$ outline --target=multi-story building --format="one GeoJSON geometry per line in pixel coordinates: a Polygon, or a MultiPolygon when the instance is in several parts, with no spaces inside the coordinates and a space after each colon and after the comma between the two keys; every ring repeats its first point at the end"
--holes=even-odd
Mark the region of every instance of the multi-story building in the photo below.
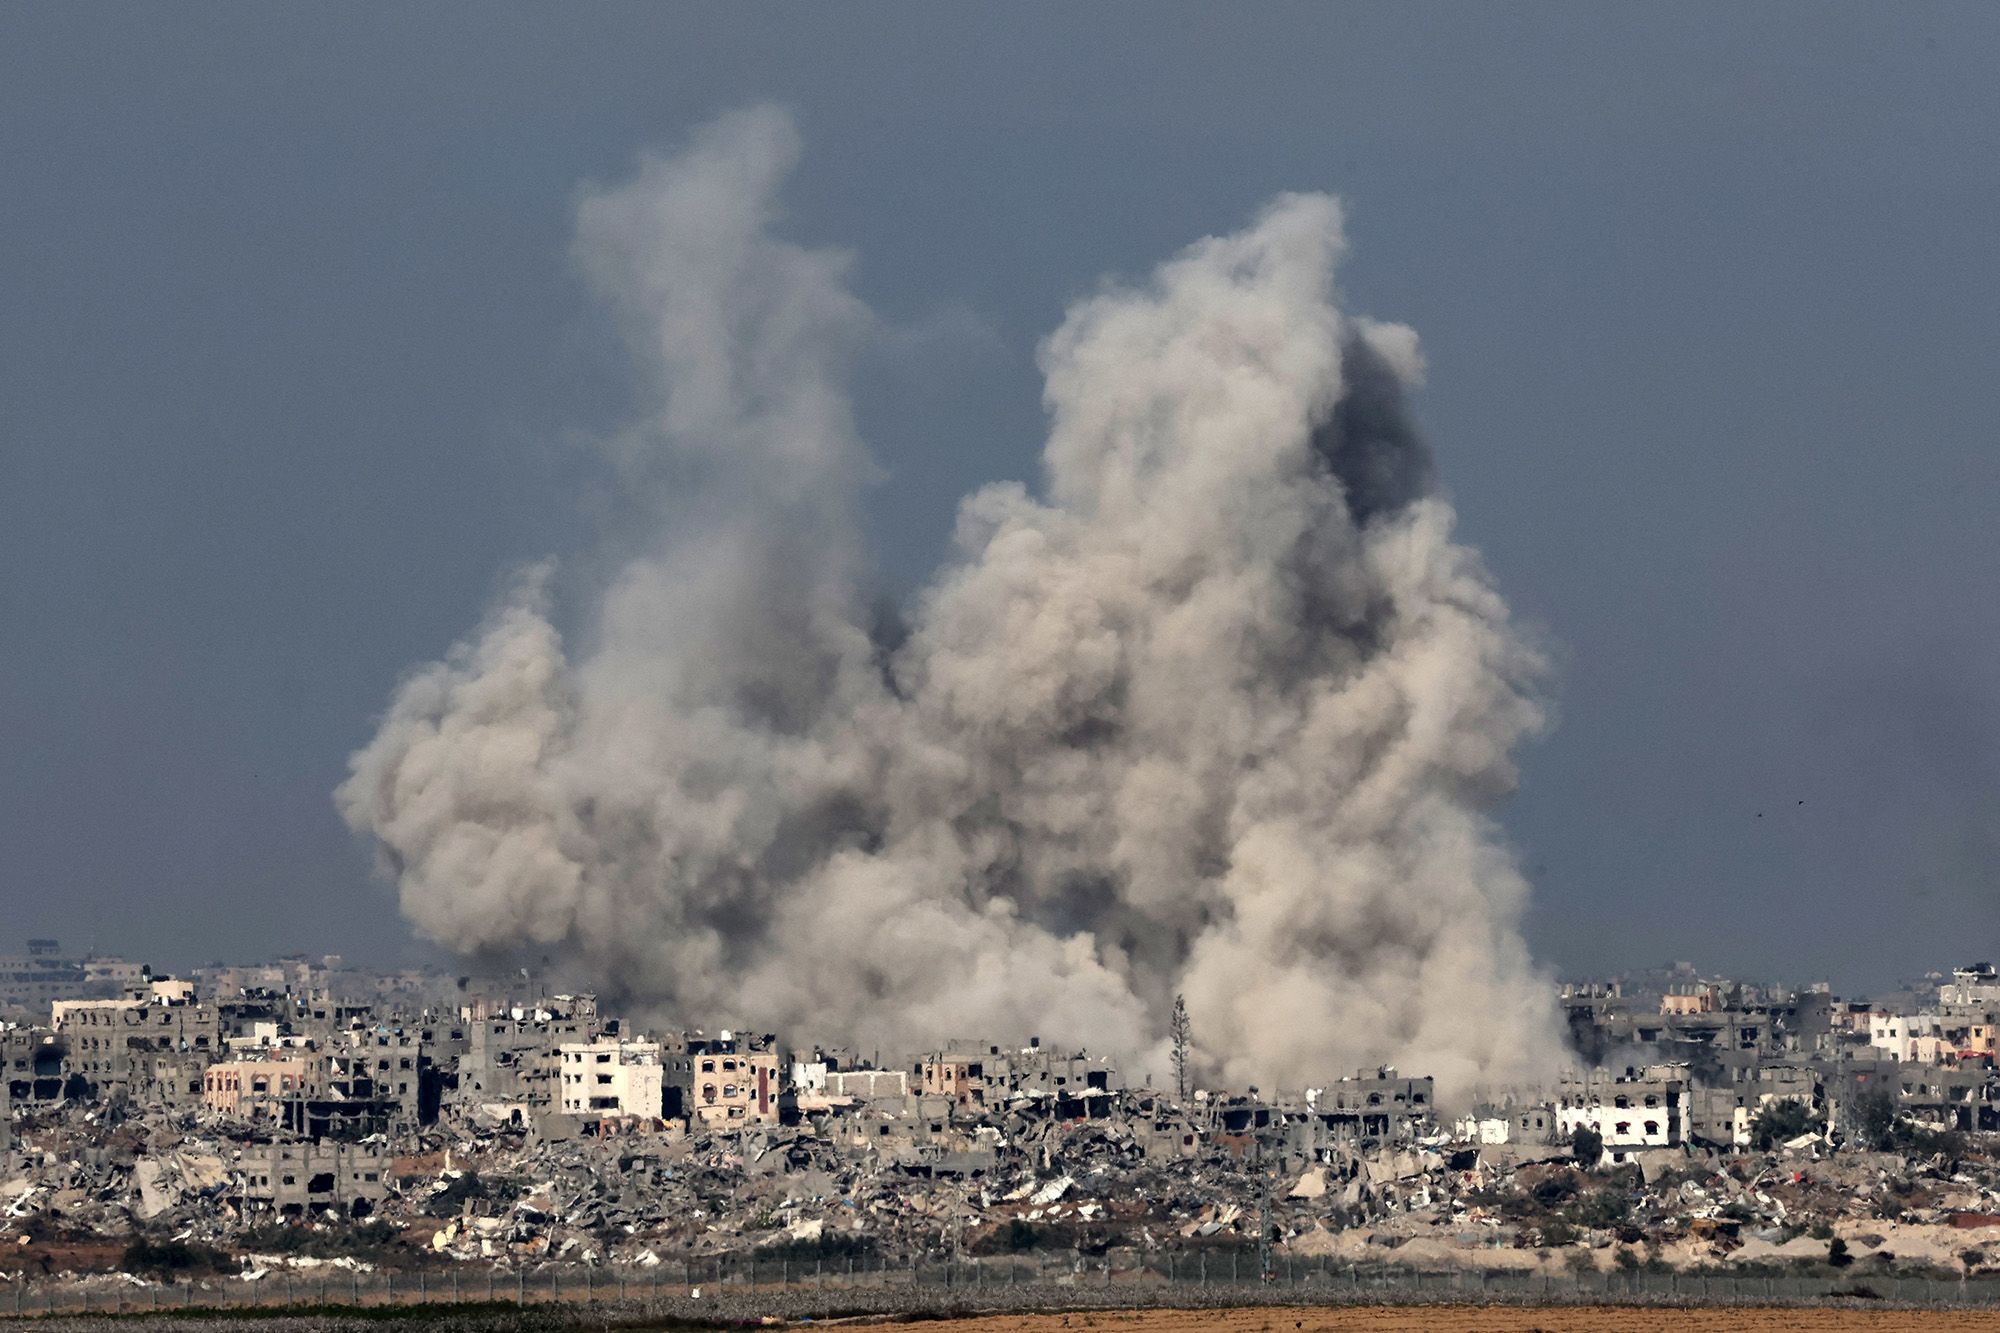
{"type": "Polygon", "coordinates": [[[233,1201],[246,1214],[265,1212],[291,1218],[331,1209],[349,1217],[367,1216],[387,1195],[386,1177],[390,1159],[381,1147],[328,1140],[319,1142],[276,1142],[245,1145],[234,1165],[232,1185],[233,1201]]]}
{"type": "Polygon", "coordinates": [[[1058,1118],[1081,1118],[1110,1103],[1114,1091],[1123,1086],[1113,1062],[1107,1058],[1043,1046],[1039,1038],[1031,1037],[1025,1047],[1014,1048],[992,1043],[955,1042],[913,1060],[909,1074],[919,1095],[943,1098],[961,1107],[985,1106],[1015,1099],[1049,1102],[1058,1118]]]}
{"type": "MultiPolygon", "coordinates": [[[[220,1049],[217,1011],[197,999],[189,982],[157,977],[118,1000],[59,1000],[52,1005],[53,1029],[68,1042],[68,1073],[83,1078],[93,1096],[131,1098],[149,1093],[158,1065],[150,1057],[167,1053],[191,1058],[169,1062],[176,1082],[187,1064],[214,1058],[220,1049]]],[[[169,1100],[177,1100],[183,1090],[174,1084],[163,1090],[169,1100]]]]}
{"type": "Polygon", "coordinates": [[[497,1008],[483,1004],[469,1005],[461,1012],[462,1053],[457,1062],[457,1077],[450,1097],[462,1113],[483,1107],[511,1108],[515,1116],[557,1109],[560,1098],[560,1048],[564,1045],[594,1041],[604,1029],[593,996],[554,996],[531,1006],[497,1008]]]}
{"type": "MultiPolygon", "coordinates": [[[[692,1121],[711,1127],[774,1123],[779,1119],[781,1071],[775,1036],[743,1034],[724,1030],[715,1039],[696,1034],[686,1035],[680,1064],[687,1065],[684,1073],[678,1068],[668,1071],[689,1081],[680,1101],[692,1121]]],[[[670,1088],[665,1097],[670,1105],[675,1101],[670,1088]]]]}
{"type": "Polygon", "coordinates": [[[226,1061],[209,1066],[202,1077],[203,1103],[210,1111],[233,1118],[250,1119],[280,1119],[287,1101],[305,1095],[308,1085],[308,1064],[303,1052],[287,1058],[270,1058],[226,1061]]]}
{"type": "Polygon", "coordinates": [[[62,1101],[72,1090],[68,1065],[69,1041],[46,1028],[9,1026],[0,1029],[0,1072],[4,1072],[10,1103],[15,1106],[48,1105],[62,1101]]]}
{"type": "Polygon", "coordinates": [[[1306,1112],[1320,1124],[1326,1139],[1333,1142],[1386,1141],[1409,1141],[1431,1123],[1435,1108],[1433,1079],[1401,1077],[1394,1068],[1386,1067],[1361,1071],[1352,1077],[1306,1091],[1305,1100],[1306,1112]]]}
{"type": "Polygon", "coordinates": [[[602,1037],[595,1042],[568,1044],[559,1047],[561,1060],[559,1109],[565,1114],[594,1119],[660,1120],[663,1114],[663,1075],[659,1042],[602,1037]]]}
{"type": "Polygon", "coordinates": [[[987,1099],[987,1062],[1001,1063],[999,1048],[960,1043],[924,1055],[914,1063],[912,1073],[920,1095],[942,1098],[960,1107],[984,1106],[987,1099]]]}
{"type": "Polygon", "coordinates": [[[1560,1135],[1573,1136],[1579,1128],[1588,1128],[1600,1135],[1607,1159],[1622,1164],[1635,1151],[1681,1145],[1687,1138],[1686,1070],[1683,1066],[1667,1065],[1640,1069],[1630,1068],[1614,1075],[1598,1069],[1560,1082],[1555,1103],[1556,1126],[1560,1135]]]}
{"type": "Polygon", "coordinates": [[[1939,986],[1939,1002],[1941,1006],[1987,1006],[2000,1007],[2000,974],[1991,963],[1976,963],[1954,970],[1952,980],[1939,986]]]}
{"type": "Polygon", "coordinates": [[[58,941],[51,939],[28,940],[26,954],[0,957],[0,1011],[27,1016],[39,1021],[48,1014],[51,1005],[56,1001],[86,998],[91,990],[83,960],[62,957],[58,941]]]}
{"type": "Polygon", "coordinates": [[[1905,1014],[1878,1012],[1869,1016],[1868,1044],[1882,1051],[1890,1058],[1899,1062],[1938,1063],[1950,1050],[1945,1035],[1945,1022],[1941,1015],[1933,1013],[1905,1014]]]}

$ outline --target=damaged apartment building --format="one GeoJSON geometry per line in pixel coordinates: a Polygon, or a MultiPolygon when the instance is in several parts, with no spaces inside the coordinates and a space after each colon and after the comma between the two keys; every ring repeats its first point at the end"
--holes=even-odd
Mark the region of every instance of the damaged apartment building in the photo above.
{"type": "Polygon", "coordinates": [[[51,1005],[51,1028],[66,1048],[66,1073],[87,1083],[91,1096],[114,1102],[148,1098],[173,1107],[200,1103],[204,1072],[221,1050],[217,1010],[197,999],[192,982],[161,978],[146,980],[118,998],[58,1000],[51,1005]]]}
{"type": "MultiPolygon", "coordinates": [[[[1983,962],[1932,977],[1894,997],[1838,1003],[1825,985],[1787,992],[1695,978],[1683,963],[1670,981],[1647,988],[1607,981],[1566,987],[1562,996],[1576,1050],[1589,1070],[1615,1051],[1645,1058],[1656,1081],[1679,1082],[1686,1112],[1683,1133],[1688,1142],[1713,1148],[1740,1149],[1750,1145],[1752,1123],[1763,1109],[1777,1102],[1796,1102],[1834,1131],[1855,1132],[1857,1108],[1872,1094],[1887,1095],[1900,1115],[1941,1130],[2000,1131],[2000,1082],[1994,1069],[2000,1045],[2000,978],[1983,962]]],[[[1633,1149],[1654,1136],[1638,1132],[1647,1117],[1627,1122],[1633,1149]]],[[[1573,1089],[1565,1123],[1577,1121],[1573,1089]]]]}
{"type": "Polygon", "coordinates": [[[1780,1118],[1797,1151],[1834,1151],[1864,1133],[1884,1100],[1907,1127],[2000,1132],[1993,1035],[2000,1018],[2000,976],[1980,964],[1892,995],[1840,1001],[1823,988],[1791,992],[1696,976],[1689,970],[1570,986],[1562,996],[1579,1060],[1547,1086],[1483,1090],[1442,1120],[1431,1078],[1381,1064],[1295,1088],[1208,1087],[1179,1098],[1096,1052],[1000,1035],[887,1054],[824,1046],[788,1051],[780,1035],[751,1028],[635,1028],[585,995],[516,994],[450,978],[371,978],[343,964],[298,959],[171,978],[121,964],[92,974],[115,994],[61,994],[0,1030],[0,1148],[45,1177],[70,1173],[45,1193],[78,1208],[112,1197],[121,1170],[142,1196],[134,1215],[160,1228],[207,1216],[212,1236],[276,1221],[387,1216],[453,1228],[438,1248],[500,1262],[554,1262],[637,1227],[672,1229],[687,1246],[722,1245],[709,1230],[790,1228],[809,1199],[854,1200],[818,1220],[839,1227],[920,1229],[946,1197],[969,1218],[1004,1205],[1027,1226],[1104,1221],[1068,1193],[1090,1186],[1103,1198],[1185,1199],[1200,1182],[1250,1182],[1242,1199],[1210,1199],[1182,1222],[1192,1242],[1241,1232],[1242,1212],[1275,1180],[1294,1181],[1286,1206],[1333,1226],[1410,1211],[1513,1163],[1548,1164],[1594,1134],[1609,1168],[1746,1159],[1757,1147],[1759,1117],[1780,1103],[1804,1109],[1780,1118]]]}

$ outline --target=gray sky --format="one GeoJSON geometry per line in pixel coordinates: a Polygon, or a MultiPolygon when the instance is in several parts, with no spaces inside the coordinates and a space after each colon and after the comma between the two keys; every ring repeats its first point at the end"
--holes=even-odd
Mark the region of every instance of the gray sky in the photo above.
{"type": "Polygon", "coordinates": [[[1865,988],[1928,966],[2000,954],[2000,538],[2000,255],[2000,6],[1965,5],[1172,5],[1095,6],[6,6],[0,23],[0,938],[44,933],[171,963],[299,949],[420,958],[328,796],[400,674],[467,632],[511,563],[581,547],[601,483],[574,435],[620,417],[623,357],[566,259],[574,198],[718,111],[768,98],[792,107],[807,140],[786,231],[858,252],[858,293],[902,329],[863,366],[862,425],[887,475],[872,499],[884,583],[914,585],[942,551],[957,497],[984,479],[1032,476],[1042,434],[1033,344],[1105,272],[1136,273],[1285,189],[1334,189],[1351,207],[1351,304],[1420,329],[1432,370],[1419,404],[1469,536],[1561,661],[1558,728],[1526,756],[1523,790],[1506,815],[1538,891],[1529,937],[1541,957],[1572,972],[1689,958],[1711,968],[1865,988]]]}

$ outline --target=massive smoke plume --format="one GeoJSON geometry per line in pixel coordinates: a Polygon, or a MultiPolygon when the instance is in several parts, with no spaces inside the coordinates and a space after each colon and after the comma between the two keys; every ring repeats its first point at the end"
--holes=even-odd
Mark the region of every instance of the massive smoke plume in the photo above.
{"type": "Polygon", "coordinates": [[[1447,1088],[1544,1075],[1557,1053],[1551,1002],[1516,932],[1526,889],[1487,812],[1512,786],[1511,748],[1540,724],[1537,657],[1516,633],[1475,552],[1460,545],[1403,401],[1422,364],[1410,330],[1343,314],[1332,281],[1342,245],[1339,204],[1322,194],[1279,197],[1242,232],[1193,244],[1140,285],[1107,288],[1076,305],[1040,351],[1051,423],[1039,489],[996,483],[963,501],[953,558],[886,633],[873,610],[855,512],[872,470],[841,387],[848,361],[875,325],[848,288],[843,258],[774,237],[774,198],[799,149],[784,115],[760,109],[716,121],[686,149],[581,204],[577,248],[586,273],[622,317],[645,378],[645,410],[612,450],[652,535],[557,632],[545,570],[530,570],[477,634],[405,682],[337,797],[350,824],[376,838],[416,928],[456,950],[555,952],[629,1003],[684,1022],[769,1024],[796,1040],[851,1037],[900,1052],[956,1035],[1041,1036],[1132,1056],[1157,1071],[1172,996],[1184,992],[1210,1076],[1300,1086],[1383,1061],[1436,1074],[1447,1088]]]}

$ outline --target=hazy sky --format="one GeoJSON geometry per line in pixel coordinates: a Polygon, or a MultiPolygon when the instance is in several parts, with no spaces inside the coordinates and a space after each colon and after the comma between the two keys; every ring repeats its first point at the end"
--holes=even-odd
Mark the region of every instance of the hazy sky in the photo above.
{"type": "Polygon", "coordinates": [[[622,414],[622,355],[567,258],[575,197],[719,111],[770,98],[792,108],[807,141],[785,231],[857,252],[857,291],[897,328],[862,369],[862,425],[887,475],[871,500],[884,584],[908,588],[942,552],[958,496],[984,479],[1033,476],[1043,420],[1032,350],[1074,296],[1244,219],[1280,189],[1333,189],[1351,206],[1351,304],[1420,329],[1432,367],[1419,406],[1469,536],[1560,661],[1557,728],[1526,755],[1523,789],[1506,816],[1538,892],[1529,939],[1553,966],[1586,972],[1666,960],[1853,988],[2000,949],[2000,6],[1989,4],[1419,5],[264,6],[10,5],[0,10],[0,951],[35,933],[172,963],[300,949],[421,958],[329,796],[400,675],[470,630],[510,564],[581,547],[599,480],[576,436],[622,414]]]}

